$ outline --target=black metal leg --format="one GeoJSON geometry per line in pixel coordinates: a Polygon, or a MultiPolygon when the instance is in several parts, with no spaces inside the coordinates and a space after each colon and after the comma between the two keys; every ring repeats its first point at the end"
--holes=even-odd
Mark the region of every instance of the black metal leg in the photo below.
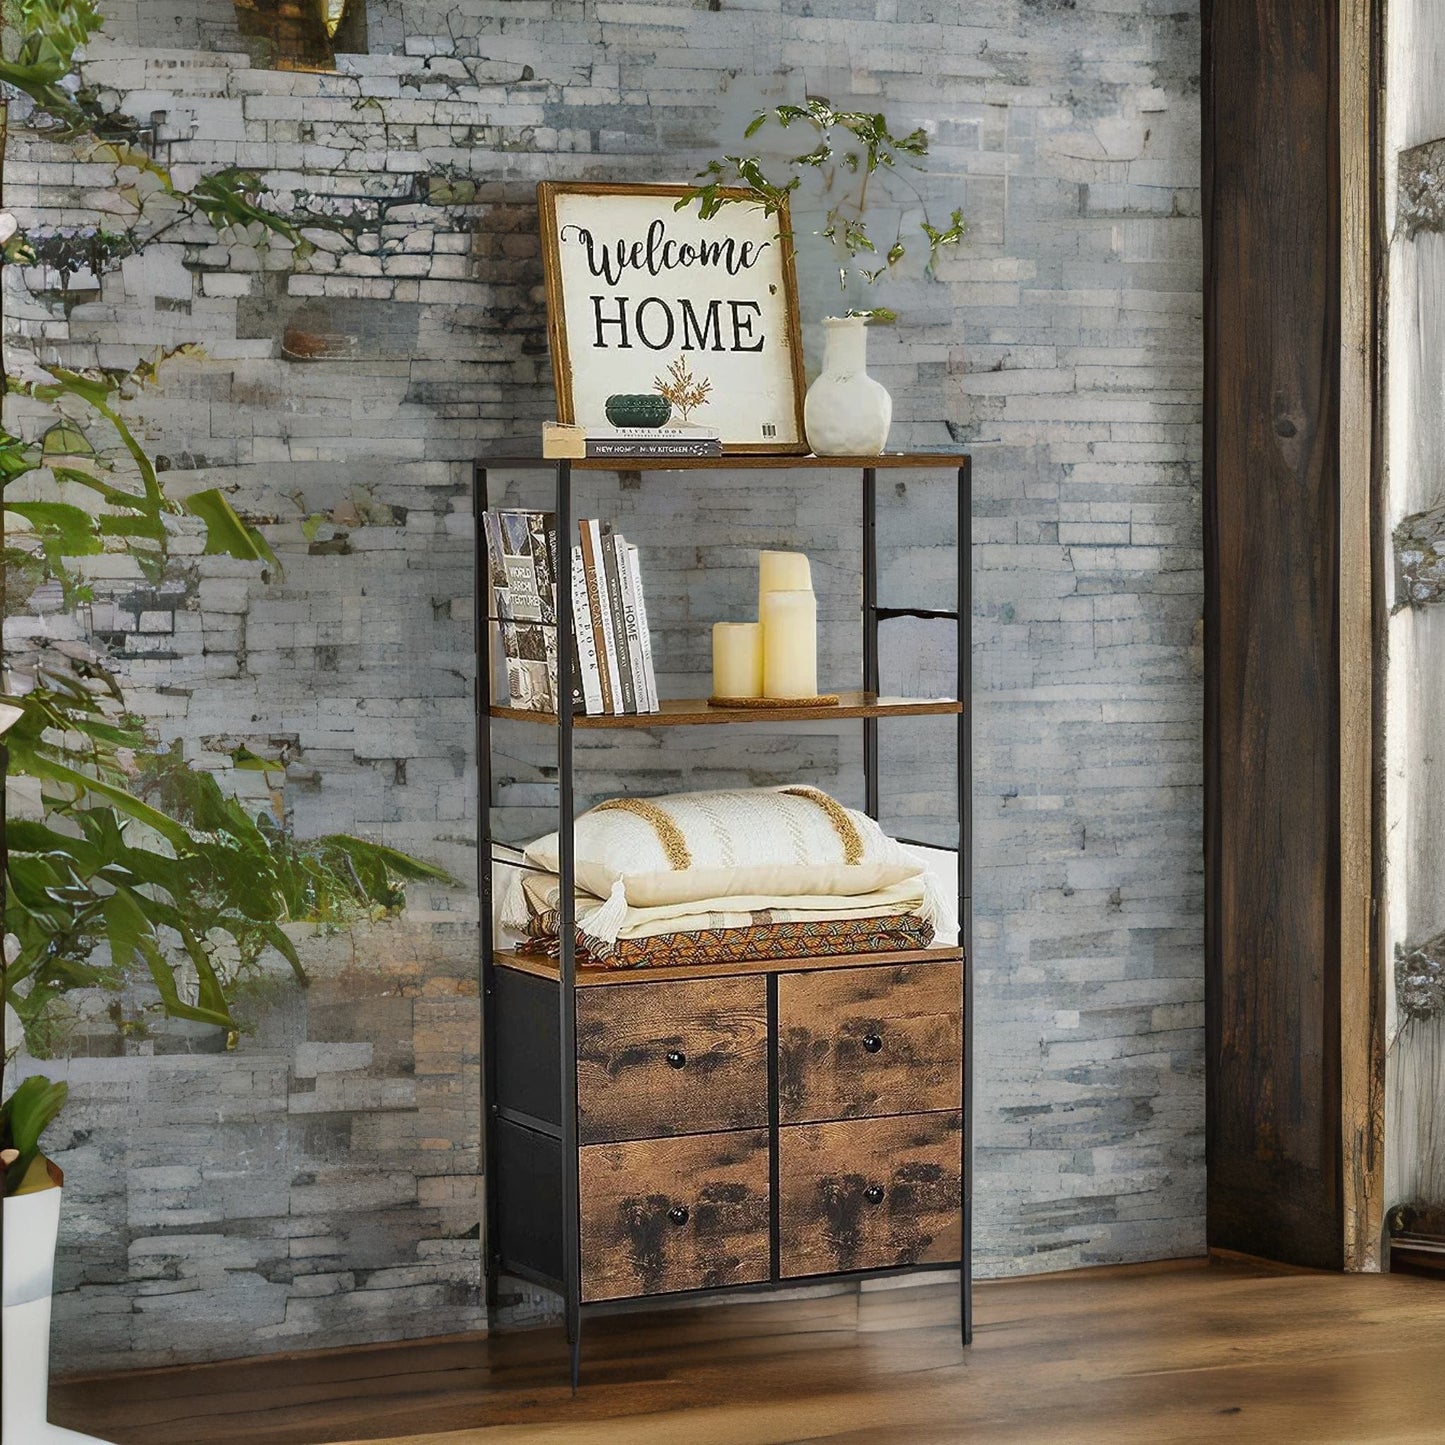
{"type": "Polygon", "coordinates": [[[563,1275],[571,1354],[571,1378],[575,1390],[580,1362],[580,1290],[579,1191],[577,1138],[574,782],[575,754],[570,670],[574,643],[571,601],[571,535],[573,530],[570,462],[557,462],[555,511],[558,536],[559,583],[556,616],[558,639],[557,713],[558,819],[559,945],[559,1014],[562,1153],[563,1275]]]}
{"type": "MultiPolygon", "coordinates": [[[[864,664],[863,688],[866,693],[877,694],[880,686],[878,581],[876,522],[876,469],[868,468],[863,470],[863,562],[864,664]]],[[[879,767],[879,725],[876,716],[863,719],[865,794],[865,812],[874,819],[879,818],[880,800],[879,767]]]]}
{"type": "Polygon", "coordinates": [[[491,759],[491,690],[492,670],[490,616],[492,596],[483,518],[489,506],[488,469],[479,465],[474,471],[474,619],[476,646],[476,748],[478,779],[477,858],[480,933],[479,986],[481,1036],[482,1092],[480,1121],[484,1196],[482,1263],[489,1324],[499,1301],[500,1255],[497,1202],[496,1100],[497,1096],[491,821],[492,776],[491,759]]]}
{"type": "Polygon", "coordinates": [[[957,620],[956,695],[963,706],[958,718],[957,753],[957,806],[960,830],[957,855],[960,944],[963,950],[963,1058],[961,1092],[963,1109],[961,1198],[963,1217],[960,1281],[960,1327],[963,1346],[970,1345],[973,1334],[972,1302],[973,1066],[973,979],[974,975],[972,878],[973,844],[972,777],[972,517],[971,458],[963,458],[957,478],[957,620]]]}

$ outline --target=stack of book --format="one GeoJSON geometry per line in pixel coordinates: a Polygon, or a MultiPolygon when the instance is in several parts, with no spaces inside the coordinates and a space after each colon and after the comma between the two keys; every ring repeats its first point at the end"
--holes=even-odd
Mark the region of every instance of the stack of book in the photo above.
{"type": "MultiPolygon", "coordinates": [[[[659,704],[637,548],[595,520],[579,521],[580,542],[571,549],[570,581],[575,643],[569,679],[574,711],[593,715],[658,712],[659,704]]],[[[520,510],[494,510],[484,516],[490,580],[511,708],[556,714],[559,702],[557,628],[559,588],[558,544],[555,514],[520,510]]]]}
{"type": "Polygon", "coordinates": [[[660,708],[637,548],[619,534],[607,532],[596,519],[582,519],[579,523],[580,544],[572,550],[572,590],[574,625],[580,669],[581,709],[589,714],[656,713],[660,708]]]}
{"type": "Polygon", "coordinates": [[[692,425],[652,427],[583,426],[550,422],[543,426],[543,456],[549,458],[567,459],[602,458],[710,458],[722,455],[721,435],[716,429],[692,425]]]}

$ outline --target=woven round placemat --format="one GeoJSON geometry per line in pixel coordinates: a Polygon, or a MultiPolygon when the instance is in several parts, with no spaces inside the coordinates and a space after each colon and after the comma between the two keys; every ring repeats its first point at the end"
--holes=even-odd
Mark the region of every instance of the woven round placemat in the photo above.
{"type": "Polygon", "coordinates": [[[730,698],[710,697],[707,704],[712,707],[735,709],[764,709],[809,708],[840,705],[840,695],[829,694],[810,697],[786,698],[730,698]]]}

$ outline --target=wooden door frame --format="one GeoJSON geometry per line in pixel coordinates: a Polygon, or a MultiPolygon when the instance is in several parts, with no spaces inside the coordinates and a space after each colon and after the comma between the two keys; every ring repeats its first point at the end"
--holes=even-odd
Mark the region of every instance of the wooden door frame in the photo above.
{"type": "Polygon", "coordinates": [[[1381,1268],[1384,1222],[1385,997],[1383,967],[1384,808],[1383,721],[1386,612],[1383,571],[1388,559],[1384,523],[1384,349],[1385,263],[1382,107],[1385,0],[1339,0],[1339,177],[1341,220],[1340,522],[1341,878],[1340,919],[1341,953],[1340,1006],[1343,1265],[1348,1270],[1371,1271],[1381,1268]]]}

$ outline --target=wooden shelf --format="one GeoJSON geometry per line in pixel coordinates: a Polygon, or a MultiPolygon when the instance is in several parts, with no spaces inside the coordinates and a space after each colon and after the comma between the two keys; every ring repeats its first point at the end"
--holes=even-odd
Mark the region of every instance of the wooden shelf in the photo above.
{"type": "MultiPolygon", "coordinates": [[[[742,723],[822,721],[876,717],[959,714],[963,708],[956,699],[918,699],[880,696],[860,691],[839,693],[840,703],[836,706],[719,708],[709,706],[705,699],[663,699],[659,713],[611,715],[573,715],[574,728],[641,728],[742,723]]],[[[495,705],[489,711],[495,717],[553,726],[557,725],[556,715],[495,705]]]]}
{"type": "Polygon", "coordinates": [[[478,456],[475,463],[483,467],[505,467],[548,468],[565,459],[575,471],[646,471],[826,469],[845,470],[920,468],[956,470],[967,463],[967,454],[960,452],[902,452],[868,456],[818,456],[810,454],[784,454],[761,452],[731,452],[715,457],[692,458],[646,457],[618,457],[575,459],[545,458],[540,455],[538,441],[530,438],[511,444],[499,444],[496,449],[478,456]]]}
{"type": "MultiPolygon", "coordinates": [[[[795,957],[725,963],[650,966],[634,968],[609,968],[579,964],[576,974],[577,987],[586,987],[668,980],[724,977],[835,968],[960,961],[964,956],[961,947],[935,947],[924,949],[799,958],[795,957]]],[[[558,959],[545,955],[498,949],[493,955],[496,966],[556,981],[561,977],[558,959]]]]}

